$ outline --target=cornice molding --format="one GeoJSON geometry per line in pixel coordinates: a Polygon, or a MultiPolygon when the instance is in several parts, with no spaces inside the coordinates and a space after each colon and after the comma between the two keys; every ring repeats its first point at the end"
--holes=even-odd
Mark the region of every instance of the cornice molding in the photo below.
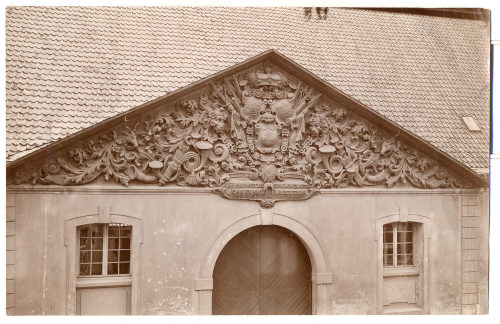
{"type": "MultiPolygon", "coordinates": [[[[45,193],[49,194],[54,193],[58,194],[63,193],[102,194],[121,194],[126,195],[133,194],[156,195],[198,195],[202,194],[213,193],[214,189],[210,188],[170,186],[161,187],[153,186],[140,186],[134,185],[127,187],[103,185],[71,186],[63,186],[53,185],[49,186],[29,185],[9,185],[7,188],[7,193],[12,194],[40,194],[45,193]]],[[[406,195],[408,194],[415,195],[477,195],[485,191],[484,189],[431,189],[409,188],[387,188],[383,187],[369,188],[348,188],[326,189],[320,189],[317,196],[342,195],[406,195]]]]}

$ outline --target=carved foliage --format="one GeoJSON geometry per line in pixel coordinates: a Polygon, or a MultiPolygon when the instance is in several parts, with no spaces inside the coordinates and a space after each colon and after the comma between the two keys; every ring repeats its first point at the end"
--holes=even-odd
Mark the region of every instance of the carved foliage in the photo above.
{"type": "Polygon", "coordinates": [[[235,199],[227,190],[227,183],[262,183],[263,197],[256,196],[259,201],[270,200],[266,192],[274,192],[275,184],[294,182],[308,187],[304,199],[309,197],[314,189],[354,186],[383,185],[390,187],[399,183],[408,183],[416,187],[428,188],[464,186],[445,169],[413,148],[399,141],[396,136],[386,134],[341,107],[329,104],[315,90],[267,67],[262,70],[255,70],[240,74],[210,85],[204,94],[180,102],[181,108],[136,121],[134,125],[114,129],[68,151],[57,153],[43,166],[30,172],[18,170],[9,183],[23,183],[28,182],[45,184],[76,185],[90,182],[102,175],[107,180],[112,179],[126,186],[132,181],[162,184],[175,183],[182,186],[211,186],[224,196],[235,199]]]}

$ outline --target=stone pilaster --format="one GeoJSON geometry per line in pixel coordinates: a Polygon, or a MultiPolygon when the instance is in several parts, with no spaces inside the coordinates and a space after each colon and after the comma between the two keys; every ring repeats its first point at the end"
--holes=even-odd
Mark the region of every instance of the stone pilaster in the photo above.
{"type": "Polygon", "coordinates": [[[480,264],[480,206],[479,195],[462,195],[461,218],[461,230],[462,280],[462,314],[478,314],[479,310],[479,294],[480,264]]]}
{"type": "Polygon", "coordinates": [[[11,194],[7,194],[6,201],[6,309],[7,315],[15,315],[15,225],[16,227],[15,218],[15,195],[11,194]]]}

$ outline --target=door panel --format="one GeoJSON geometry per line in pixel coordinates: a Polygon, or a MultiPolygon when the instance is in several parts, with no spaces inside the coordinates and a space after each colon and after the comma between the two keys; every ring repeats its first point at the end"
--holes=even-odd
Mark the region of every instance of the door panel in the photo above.
{"type": "Polygon", "coordinates": [[[213,308],[212,313],[217,315],[221,314],[244,315],[258,314],[259,310],[259,244],[260,237],[258,228],[254,227],[241,233],[231,240],[224,248],[217,260],[214,271],[214,286],[212,298],[213,302],[213,308]]]}
{"type": "Polygon", "coordinates": [[[291,232],[283,228],[275,226],[263,226],[261,229],[261,270],[260,274],[261,280],[261,310],[260,314],[270,315],[275,314],[287,315],[296,314],[311,314],[311,267],[308,254],[300,240],[291,232]]]}
{"type": "Polygon", "coordinates": [[[231,240],[222,251],[216,263],[214,271],[213,314],[238,314],[242,315],[263,314],[311,314],[312,307],[311,298],[311,267],[309,258],[306,250],[300,241],[292,232],[277,226],[257,226],[244,231],[231,240]]]}

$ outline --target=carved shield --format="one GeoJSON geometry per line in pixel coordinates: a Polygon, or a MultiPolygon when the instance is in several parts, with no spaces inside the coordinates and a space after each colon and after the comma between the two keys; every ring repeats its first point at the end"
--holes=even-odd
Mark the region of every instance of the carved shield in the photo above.
{"type": "Polygon", "coordinates": [[[289,99],[282,99],[274,102],[269,106],[271,106],[271,110],[275,113],[278,121],[282,123],[288,124],[292,121],[290,120],[295,116],[295,112],[293,108],[293,100],[289,99]]]}
{"type": "Polygon", "coordinates": [[[260,122],[255,126],[257,131],[257,149],[262,153],[273,153],[279,148],[280,144],[279,130],[275,122],[265,123],[267,122],[260,122]]]}
{"type": "Polygon", "coordinates": [[[260,114],[260,112],[264,110],[266,105],[261,99],[259,99],[252,97],[246,97],[245,103],[243,108],[242,109],[242,115],[252,121],[258,118],[260,114]]]}

